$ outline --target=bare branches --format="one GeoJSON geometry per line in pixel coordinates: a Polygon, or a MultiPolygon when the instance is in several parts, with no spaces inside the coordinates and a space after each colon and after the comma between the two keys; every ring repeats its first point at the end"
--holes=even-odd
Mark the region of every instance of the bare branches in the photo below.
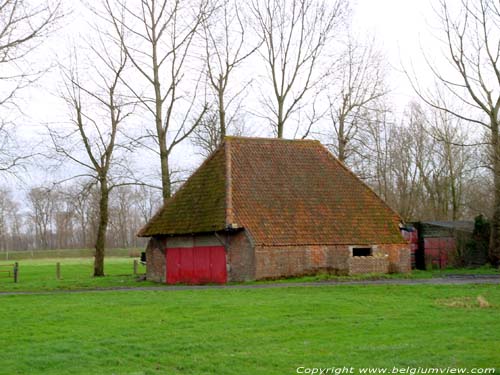
{"type": "Polygon", "coordinates": [[[46,2],[34,7],[26,0],[0,0],[0,64],[3,68],[0,78],[4,83],[1,94],[0,103],[4,105],[11,103],[15,96],[16,92],[30,84],[39,76],[42,71],[34,71],[22,62],[39,44],[62,15],[59,2],[46,2]]]}
{"type": "Polygon", "coordinates": [[[340,161],[345,162],[355,150],[357,144],[360,139],[369,116],[378,110],[369,106],[375,106],[375,102],[384,96],[387,92],[384,80],[385,70],[384,61],[380,53],[375,46],[375,41],[371,39],[363,43],[349,35],[345,48],[337,64],[338,68],[332,77],[333,85],[328,94],[329,107],[328,116],[332,124],[333,134],[336,144],[334,150],[340,161]]]}
{"type": "MultiPolygon", "coordinates": [[[[56,153],[84,169],[85,173],[76,173],[81,177],[90,177],[96,184],[98,190],[97,229],[95,244],[94,276],[104,276],[104,253],[106,242],[106,235],[109,219],[109,194],[114,185],[126,183],[118,170],[125,162],[120,159],[116,151],[120,146],[119,129],[135,109],[135,103],[124,94],[123,75],[128,63],[128,57],[121,43],[116,44],[104,37],[104,34],[97,28],[98,42],[90,45],[90,54],[85,62],[91,62],[92,69],[89,75],[82,67],[78,52],[74,52],[72,58],[73,63],[70,67],[60,66],[63,85],[61,96],[67,104],[70,113],[71,123],[65,130],[49,128],[49,134],[53,142],[56,153]]],[[[125,144],[122,149],[127,152],[128,148],[125,144]]]]}
{"type": "Polygon", "coordinates": [[[252,10],[255,20],[255,29],[257,33],[263,36],[264,42],[260,54],[267,66],[269,82],[273,91],[273,96],[264,95],[264,105],[270,109],[272,116],[266,116],[274,127],[279,138],[283,137],[285,124],[288,119],[300,109],[300,105],[312,89],[319,84],[327,72],[320,68],[319,64],[325,47],[332,38],[337,26],[342,20],[347,11],[345,2],[341,1],[299,0],[286,1],[280,0],[252,0],[252,10]]]}
{"type": "Polygon", "coordinates": [[[57,20],[62,16],[59,2],[49,2],[33,6],[27,1],[23,0],[2,0],[0,3],[0,63],[4,63],[18,60],[24,57],[37,46],[38,40],[44,37],[57,20]]]}
{"type": "Polygon", "coordinates": [[[8,123],[5,119],[10,111],[14,110],[21,112],[17,96],[20,90],[32,84],[47,68],[42,68],[38,70],[33,69],[26,60],[28,56],[42,41],[56,23],[62,16],[60,3],[56,1],[52,2],[50,0],[35,5],[25,0],[0,0],[0,66],[1,70],[0,77],[0,108],[2,112],[2,120],[0,124],[0,172],[15,173],[17,167],[31,155],[19,155],[18,151],[8,146],[13,144],[13,130],[8,127],[8,123]]]}
{"type": "Polygon", "coordinates": [[[208,0],[200,0],[190,4],[176,0],[172,2],[165,0],[141,0],[140,5],[136,8],[122,0],[104,0],[106,14],[102,16],[113,26],[115,36],[121,45],[130,62],[142,79],[137,85],[123,79],[124,83],[140,104],[153,116],[154,132],[149,132],[140,142],[153,138],[159,150],[164,200],[170,196],[172,187],[169,162],[169,158],[173,148],[187,138],[203,117],[208,106],[205,102],[199,106],[197,102],[200,77],[196,83],[186,82],[194,88],[191,92],[185,88],[186,72],[190,71],[189,65],[191,58],[190,54],[197,32],[211,11],[208,0]],[[138,87],[146,87],[146,93],[138,87]]]}
{"type": "Polygon", "coordinates": [[[442,25],[443,42],[449,69],[440,69],[430,58],[426,56],[427,63],[442,90],[446,91],[453,97],[466,105],[467,110],[459,112],[452,110],[448,104],[442,101],[442,95],[436,97],[431,91],[421,89],[413,74],[406,72],[417,94],[428,104],[437,109],[447,112],[456,117],[479,124],[489,129],[491,125],[491,120],[498,121],[498,113],[500,109],[500,68],[499,63],[500,49],[498,33],[493,31],[500,21],[500,16],[497,11],[498,5],[492,0],[481,0],[476,3],[464,1],[457,11],[449,7],[446,0],[440,0],[436,13],[442,25]]]}
{"type": "Polygon", "coordinates": [[[489,167],[493,173],[494,191],[495,199],[492,220],[490,248],[490,257],[493,264],[500,264],[500,139],[499,135],[500,119],[500,68],[499,64],[500,48],[500,37],[499,32],[500,14],[497,0],[462,1],[457,9],[450,7],[447,0],[440,0],[436,12],[442,25],[443,41],[446,55],[447,69],[440,69],[427,57],[427,62],[436,79],[439,88],[437,96],[428,91],[422,90],[415,79],[407,73],[417,94],[432,107],[460,119],[466,120],[479,125],[489,133],[489,167]],[[456,110],[450,104],[443,92],[460,101],[464,106],[456,110]]]}
{"type": "MultiPolygon", "coordinates": [[[[242,14],[243,8],[236,0],[222,0],[220,6],[216,7],[211,17],[204,20],[202,30],[205,46],[206,72],[209,84],[213,92],[217,105],[219,130],[214,129],[211,133],[220,136],[217,143],[221,143],[234,116],[226,116],[230,105],[243,91],[243,89],[231,95],[229,88],[229,83],[234,71],[261,46],[264,40],[256,40],[253,45],[248,45],[247,27],[242,14]]],[[[241,86],[246,87],[251,81],[241,86]]]]}

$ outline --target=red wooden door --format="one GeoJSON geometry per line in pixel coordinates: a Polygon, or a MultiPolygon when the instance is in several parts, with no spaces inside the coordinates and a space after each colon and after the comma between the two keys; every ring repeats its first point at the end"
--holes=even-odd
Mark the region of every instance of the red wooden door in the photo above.
{"type": "Polygon", "coordinates": [[[227,282],[226,257],[225,248],[221,246],[202,246],[204,247],[182,248],[170,248],[166,250],[166,279],[168,284],[186,283],[187,284],[222,283],[227,282]]]}

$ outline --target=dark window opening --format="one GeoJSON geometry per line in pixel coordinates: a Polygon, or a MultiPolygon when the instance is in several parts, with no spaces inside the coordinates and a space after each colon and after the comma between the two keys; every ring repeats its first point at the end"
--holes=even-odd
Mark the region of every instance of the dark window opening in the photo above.
{"type": "Polygon", "coordinates": [[[362,248],[354,248],[352,249],[352,253],[353,257],[370,256],[372,255],[372,248],[368,247],[364,247],[362,248]]]}

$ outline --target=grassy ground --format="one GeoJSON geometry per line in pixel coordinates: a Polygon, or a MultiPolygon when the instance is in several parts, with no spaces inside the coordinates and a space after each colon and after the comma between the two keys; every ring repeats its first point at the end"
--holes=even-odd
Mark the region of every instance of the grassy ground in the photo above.
{"type": "Polygon", "coordinates": [[[0,373],[8,374],[295,374],[298,366],[316,367],[351,366],[358,368],[366,366],[381,367],[494,367],[500,372],[500,287],[490,285],[441,286],[416,285],[412,286],[346,286],[311,288],[212,290],[85,293],[77,294],[0,296],[0,327],[2,346],[0,353],[0,373]],[[491,306],[481,308],[477,302],[477,296],[482,296],[491,306]]]}
{"type": "Polygon", "coordinates": [[[490,266],[484,266],[478,268],[448,269],[424,271],[420,270],[412,270],[412,272],[407,274],[398,273],[390,274],[367,274],[348,276],[340,276],[325,273],[316,275],[275,280],[257,281],[249,282],[249,284],[270,283],[310,282],[315,281],[343,281],[370,280],[393,279],[425,279],[465,275],[491,275],[500,276],[500,269],[494,268],[490,266]]]}
{"type": "MultiPolygon", "coordinates": [[[[123,258],[109,257],[105,259],[105,270],[106,276],[97,278],[92,277],[93,267],[93,258],[85,258],[50,259],[34,260],[27,260],[19,261],[19,278],[18,283],[14,283],[12,277],[7,278],[7,274],[4,272],[0,273],[0,291],[42,291],[53,290],[101,288],[132,286],[150,286],[159,284],[142,281],[136,281],[138,277],[133,275],[133,258],[123,258]],[[56,280],[56,264],[59,261],[61,265],[61,280],[56,280]]],[[[1,265],[12,264],[12,262],[1,261],[0,263],[0,270],[5,270],[9,268],[1,266],[1,265]]],[[[145,273],[145,267],[139,264],[138,273],[145,273]]]]}
{"type": "MultiPolygon", "coordinates": [[[[127,257],[106,257],[105,262],[105,277],[97,278],[92,277],[93,267],[93,258],[32,259],[18,261],[20,266],[18,284],[14,283],[12,277],[7,277],[6,272],[0,272],[0,292],[11,291],[36,291],[69,290],[120,287],[155,286],[161,286],[160,284],[138,280],[137,276],[133,275],[133,258],[127,257]],[[56,262],[61,263],[61,280],[56,279],[56,262]]],[[[249,282],[244,284],[281,283],[319,281],[342,281],[409,278],[414,279],[441,277],[453,274],[490,274],[500,275],[499,270],[486,267],[474,269],[453,269],[437,271],[421,271],[415,270],[410,274],[374,274],[351,276],[338,276],[327,274],[322,274],[314,276],[276,280],[249,282]]],[[[3,266],[13,264],[13,261],[0,261],[0,270],[6,270],[12,268],[3,266]]],[[[145,273],[145,266],[139,265],[139,273],[145,273]]]]}

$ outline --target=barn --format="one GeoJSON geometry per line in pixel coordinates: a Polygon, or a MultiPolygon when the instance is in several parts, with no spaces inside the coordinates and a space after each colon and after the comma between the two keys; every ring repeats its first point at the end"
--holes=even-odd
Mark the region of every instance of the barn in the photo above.
{"type": "Polygon", "coordinates": [[[317,141],[232,137],[227,137],[220,147],[205,161],[139,232],[140,237],[150,237],[146,251],[147,267],[147,279],[171,284],[180,283],[224,283],[228,281],[260,280],[314,274],[320,272],[342,274],[410,272],[410,247],[400,234],[401,218],[385,204],[382,200],[317,141]]]}

